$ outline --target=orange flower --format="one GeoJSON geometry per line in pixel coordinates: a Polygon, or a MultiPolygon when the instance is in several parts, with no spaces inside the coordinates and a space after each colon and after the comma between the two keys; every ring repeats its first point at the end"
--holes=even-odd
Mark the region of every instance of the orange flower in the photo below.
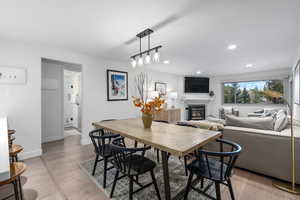
{"type": "Polygon", "coordinates": [[[135,106],[140,108],[141,112],[145,113],[152,114],[156,112],[158,112],[162,110],[162,106],[165,102],[165,100],[161,99],[158,97],[154,98],[154,100],[148,102],[144,102],[139,98],[133,97],[133,101],[134,105],[135,106]]]}

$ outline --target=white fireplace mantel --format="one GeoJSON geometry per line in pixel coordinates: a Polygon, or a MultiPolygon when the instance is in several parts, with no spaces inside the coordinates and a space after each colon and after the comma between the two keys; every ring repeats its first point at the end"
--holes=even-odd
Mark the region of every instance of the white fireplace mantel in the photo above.
{"type": "Polygon", "coordinates": [[[206,98],[207,97],[203,97],[201,98],[183,98],[182,101],[186,104],[206,104],[208,103],[213,99],[208,97],[206,98]]]}

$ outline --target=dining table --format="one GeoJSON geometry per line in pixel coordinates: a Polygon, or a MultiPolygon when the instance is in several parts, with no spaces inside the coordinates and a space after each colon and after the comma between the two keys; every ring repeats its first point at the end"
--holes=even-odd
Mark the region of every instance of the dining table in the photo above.
{"type": "Polygon", "coordinates": [[[221,137],[222,133],[218,131],[213,131],[205,129],[196,128],[184,126],[179,126],[175,124],[171,124],[159,122],[153,122],[151,128],[148,129],[144,128],[143,123],[141,118],[133,118],[129,119],[125,119],[105,121],[93,122],[92,125],[96,128],[105,129],[109,131],[114,133],[119,134],[124,137],[144,144],[149,145],[161,151],[162,161],[163,175],[164,185],[165,199],[168,200],[172,199],[171,195],[169,177],[169,172],[168,159],[170,155],[182,157],[194,152],[208,143],[213,141],[218,138],[221,137]]]}

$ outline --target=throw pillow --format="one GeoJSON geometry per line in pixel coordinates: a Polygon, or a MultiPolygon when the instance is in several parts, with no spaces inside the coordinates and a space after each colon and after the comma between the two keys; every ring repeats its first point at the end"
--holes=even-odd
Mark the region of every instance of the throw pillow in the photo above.
{"type": "Polygon", "coordinates": [[[286,128],[288,124],[288,118],[286,112],[283,110],[279,110],[276,115],[275,117],[274,130],[274,131],[278,131],[280,132],[286,128]]]}

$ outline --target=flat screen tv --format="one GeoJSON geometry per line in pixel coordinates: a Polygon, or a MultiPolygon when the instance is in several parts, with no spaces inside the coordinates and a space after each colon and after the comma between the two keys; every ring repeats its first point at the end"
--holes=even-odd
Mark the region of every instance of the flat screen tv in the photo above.
{"type": "Polygon", "coordinates": [[[209,78],[205,77],[185,77],[185,93],[209,93],[209,78]]]}

